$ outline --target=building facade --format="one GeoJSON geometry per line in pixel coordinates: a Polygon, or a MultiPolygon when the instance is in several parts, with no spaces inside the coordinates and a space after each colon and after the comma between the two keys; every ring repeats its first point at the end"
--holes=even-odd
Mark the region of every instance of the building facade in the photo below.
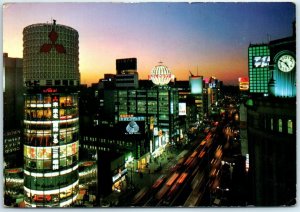
{"type": "Polygon", "coordinates": [[[115,90],[114,93],[115,117],[115,123],[119,122],[126,115],[139,117],[143,117],[146,123],[146,127],[152,131],[153,136],[150,141],[150,151],[151,153],[163,146],[168,142],[174,142],[179,141],[179,131],[178,90],[174,88],[166,87],[155,87],[152,89],[141,89],[115,90]]]}
{"type": "Polygon", "coordinates": [[[115,84],[116,88],[138,88],[138,80],[137,63],[137,59],[135,58],[126,58],[124,59],[117,59],[116,62],[116,70],[117,72],[115,78],[115,84]]]}
{"type": "MultiPolygon", "coordinates": [[[[270,41],[268,47],[270,54],[270,62],[267,69],[269,73],[265,75],[271,76],[268,80],[267,89],[265,79],[260,81],[260,85],[251,84],[251,74],[250,77],[250,94],[251,92],[251,86],[263,88],[262,93],[267,91],[267,95],[258,97],[254,95],[247,102],[247,133],[249,145],[249,160],[250,164],[249,171],[251,177],[253,190],[252,194],[253,200],[253,204],[257,206],[277,206],[292,205],[296,204],[296,177],[297,173],[296,158],[296,56],[296,37],[294,32],[293,36],[281,39],[270,41]]],[[[251,61],[248,65],[252,66],[251,61]]],[[[252,87],[252,91],[256,90],[252,87]]]]}
{"type": "Polygon", "coordinates": [[[249,65],[248,63],[249,71],[249,84],[250,88],[249,92],[252,94],[268,95],[268,85],[270,77],[271,76],[269,71],[270,55],[270,50],[268,44],[250,44],[249,48],[248,49],[248,57],[249,65]]]}
{"type": "Polygon", "coordinates": [[[203,120],[204,114],[203,94],[203,76],[190,76],[189,79],[191,91],[191,94],[190,94],[194,99],[196,107],[197,112],[196,113],[196,117],[195,121],[198,123],[203,120]]]}
{"type": "Polygon", "coordinates": [[[21,138],[22,132],[23,109],[24,107],[23,92],[24,94],[23,77],[23,59],[19,58],[14,58],[8,57],[8,53],[4,53],[3,56],[3,120],[3,128],[4,160],[6,168],[13,168],[18,167],[22,165],[22,160],[17,160],[18,155],[22,154],[21,138]]]}
{"type": "Polygon", "coordinates": [[[79,185],[78,162],[79,138],[78,96],[79,74],[79,61],[78,32],[70,27],[62,25],[57,25],[55,20],[50,24],[35,24],[25,27],[23,31],[23,53],[24,83],[26,86],[24,116],[24,134],[23,138],[24,148],[24,199],[27,207],[63,207],[68,206],[76,200],[78,193],[79,185]]]}

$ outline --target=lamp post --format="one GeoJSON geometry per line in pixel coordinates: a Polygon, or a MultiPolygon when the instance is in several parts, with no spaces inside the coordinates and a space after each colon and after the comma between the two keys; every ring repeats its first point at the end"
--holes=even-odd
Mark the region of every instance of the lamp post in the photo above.
{"type": "MultiPolygon", "coordinates": [[[[224,195],[224,191],[226,191],[226,192],[230,190],[229,188],[220,188],[218,185],[217,189],[221,190],[221,197],[220,198],[221,200],[224,195]]],[[[224,199],[224,198],[223,197],[223,199],[224,199]]]]}

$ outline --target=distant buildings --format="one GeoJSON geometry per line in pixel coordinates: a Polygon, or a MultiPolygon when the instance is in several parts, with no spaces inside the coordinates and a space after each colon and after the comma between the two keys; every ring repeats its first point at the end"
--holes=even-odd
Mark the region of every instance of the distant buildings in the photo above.
{"type": "Polygon", "coordinates": [[[135,58],[127,58],[125,59],[117,59],[116,62],[116,68],[117,72],[115,78],[115,82],[116,88],[138,88],[138,80],[137,63],[137,59],[135,58]]]}
{"type": "Polygon", "coordinates": [[[194,123],[196,123],[203,120],[204,116],[204,101],[203,103],[204,95],[203,90],[205,86],[205,83],[203,83],[203,76],[190,76],[189,78],[190,88],[191,90],[190,95],[194,100],[194,104],[196,107],[196,116],[194,115],[191,116],[194,117],[194,123]]]}
{"type": "Polygon", "coordinates": [[[24,149],[24,198],[25,202],[28,207],[63,207],[68,206],[76,200],[79,189],[78,158],[79,146],[79,125],[78,102],[79,70],[79,57],[78,32],[70,27],[56,24],[55,20],[50,24],[35,24],[25,27],[23,31],[23,40],[24,44],[23,55],[23,60],[24,82],[26,86],[24,115],[24,135],[23,139],[24,149]]]}
{"type": "Polygon", "coordinates": [[[4,129],[3,138],[3,145],[4,161],[7,168],[14,168],[22,165],[22,160],[17,160],[17,155],[22,154],[21,138],[22,134],[22,124],[24,103],[23,98],[24,89],[23,82],[23,59],[19,58],[10,58],[6,52],[3,55],[3,119],[3,131],[4,129]]]}
{"type": "MultiPolygon", "coordinates": [[[[84,143],[83,147],[92,148],[91,139],[101,140],[103,142],[95,144],[96,149],[104,151],[111,151],[123,152],[126,156],[126,160],[132,156],[137,162],[137,168],[144,168],[150,159],[150,152],[154,158],[161,153],[165,145],[169,142],[175,142],[179,141],[178,100],[178,89],[167,86],[167,83],[171,80],[171,75],[168,71],[166,66],[162,65],[157,65],[152,72],[153,81],[158,83],[157,87],[153,85],[136,89],[135,86],[126,86],[122,88],[117,87],[117,82],[110,75],[106,75],[104,79],[99,82],[100,89],[96,90],[99,107],[99,113],[94,119],[94,125],[105,130],[101,134],[93,133],[87,129],[83,132],[84,143]],[[164,74],[166,75],[160,81],[160,77],[164,74]],[[114,141],[109,144],[109,140],[114,141]]],[[[120,62],[125,61],[127,66],[128,59],[119,59],[117,62],[117,73],[121,73],[120,62]]],[[[135,67],[134,63],[130,66],[135,67]]]]}
{"type": "MultiPolygon", "coordinates": [[[[213,111],[220,112],[216,109],[220,93],[221,82],[215,78],[211,78],[206,84],[202,77],[194,77],[190,81],[180,81],[172,80],[173,77],[169,69],[161,63],[155,66],[151,71],[149,77],[151,80],[140,80],[138,89],[132,85],[128,84],[121,87],[117,86],[118,82],[117,75],[123,76],[123,74],[135,74],[136,60],[132,59],[118,59],[116,63],[117,70],[116,75],[106,73],[104,79],[99,80],[99,84],[91,87],[88,92],[89,100],[85,94],[81,99],[84,103],[81,113],[85,114],[86,120],[81,128],[81,132],[82,138],[81,147],[89,152],[99,155],[104,154],[123,154],[125,159],[124,163],[125,167],[121,166],[119,168],[121,173],[126,173],[128,169],[145,169],[150,161],[161,154],[164,150],[167,144],[175,145],[179,145],[187,142],[187,132],[190,128],[199,126],[203,119],[204,111],[213,111]],[[203,99],[206,99],[207,104],[203,105],[203,99]]],[[[121,183],[124,178],[118,178],[111,186],[111,181],[106,183],[112,188],[121,183]]],[[[115,172],[112,169],[110,172],[106,171],[106,174],[115,172]]],[[[99,176],[105,174],[99,172],[99,176]]],[[[100,177],[102,180],[107,178],[100,177]]]]}
{"type": "Polygon", "coordinates": [[[211,77],[206,81],[205,82],[203,92],[203,103],[204,117],[207,117],[219,114],[219,103],[222,85],[223,83],[215,77],[211,77]]]}

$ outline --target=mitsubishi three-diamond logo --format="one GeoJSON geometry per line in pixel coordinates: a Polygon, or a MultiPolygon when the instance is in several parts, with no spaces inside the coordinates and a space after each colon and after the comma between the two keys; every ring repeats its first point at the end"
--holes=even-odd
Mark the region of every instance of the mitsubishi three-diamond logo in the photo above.
{"type": "Polygon", "coordinates": [[[41,52],[47,53],[50,52],[52,48],[55,48],[58,53],[66,53],[66,51],[63,45],[59,44],[56,43],[58,36],[58,34],[53,30],[55,29],[52,29],[48,36],[51,42],[52,43],[44,44],[42,45],[40,49],[40,53],[41,52]]]}

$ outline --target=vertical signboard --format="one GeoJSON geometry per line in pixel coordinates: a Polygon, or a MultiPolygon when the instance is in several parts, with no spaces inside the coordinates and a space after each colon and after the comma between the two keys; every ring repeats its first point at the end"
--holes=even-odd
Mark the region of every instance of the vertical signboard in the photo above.
{"type": "Polygon", "coordinates": [[[59,99],[56,95],[52,97],[52,129],[53,143],[56,144],[59,142],[59,110],[59,99]]]}
{"type": "Polygon", "coordinates": [[[59,147],[53,147],[52,150],[52,170],[58,170],[59,168],[59,147]]]}
{"type": "Polygon", "coordinates": [[[179,116],[186,116],[186,103],[180,102],[179,105],[179,116]]]}

